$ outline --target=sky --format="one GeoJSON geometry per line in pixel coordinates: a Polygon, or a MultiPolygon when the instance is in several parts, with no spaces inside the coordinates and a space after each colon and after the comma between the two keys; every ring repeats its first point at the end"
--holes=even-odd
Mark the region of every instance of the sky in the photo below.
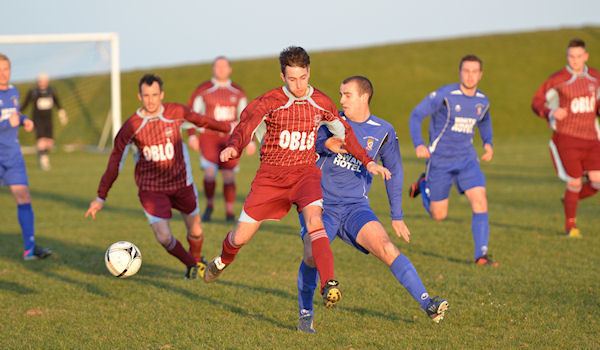
{"type": "MultiPolygon", "coordinates": [[[[506,0],[454,1],[432,0],[425,1],[383,0],[309,0],[294,2],[271,0],[257,1],[153,0],[78,0],[42,0],[14,1],[2,3],[3,18],[2,35],[19,34],[117,32],[120,38],[121,66],[124,70],[210,61],[216,55],[225,55],[234,59],[273,56],[286,46],[299,45],[310,51],[464,36],[590,25],[600,25],[600,0],[506,0]]],[[[22,78],[31,73],[26,62],[39,63],[40,51],[29,51],[22,46],[5,48],[0,44],[0,51],[23,56],[21,70],[13,66],[13,78],[22,78]]],[[[77,69],[78,63],[65,61],[61,70],[77,69]]],[[[60,46],[60,53],[67,50],[60,46]]]]}

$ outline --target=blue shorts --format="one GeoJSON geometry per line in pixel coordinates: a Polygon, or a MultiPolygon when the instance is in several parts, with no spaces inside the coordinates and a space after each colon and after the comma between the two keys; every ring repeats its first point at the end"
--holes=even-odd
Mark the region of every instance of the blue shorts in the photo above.
{"type": "Polygon", "coordinates": [[[475,187],[485,187],[485,178],[480,168],[478,157],[469,156],[464,158],[454,158],[450,159],[446,158],[441,159],[433,157],[428,161],[426,176],[427,190],[431,201],[440,201],[448,198],[453,183],[456,183],[459,193],[463,194],[465,191],[475,187]]]}
{"type": "Polygon", "coordinates": [[[0,186],[23,185],[28,185],[28,179],[25,164],[22,155],[19,154],[11,159],[5,160],[0,160],[0,186]]]}
{"type": "MultiPolygon", "coordinates": [[[[366,223],[373,221],[379,221],[370,207],[368,203],[357,203],[348,205],[324,205],[323,222],[330,242],[339,237],[345,242],[366,254],[370,253],[356,241],[359,232],[366,223]]],[[[300,233],[302,240],[307,232],[302,214],[299,215],[301,229],[300,233]]]]}

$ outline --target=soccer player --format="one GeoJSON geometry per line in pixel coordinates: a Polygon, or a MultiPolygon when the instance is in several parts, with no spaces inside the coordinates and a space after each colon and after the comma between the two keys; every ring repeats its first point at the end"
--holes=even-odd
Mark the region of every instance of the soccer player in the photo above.
{"type": "Polygon", "coordinates": [[[201,256],[203,237],[197,201],[196,190],[193,181],[187,149],[181,138],[181,126],[186,120],[198,126],[228,133],[232,126],[228,123],[216,121],[193,112],[186,106],[174,103],[163,103],[164,94],[162,80],[157,75],[147,74],[140,78],[138,98],[142,103],[142,107],[126,120],[115,138],[113,151],[110,156],[106,170],[98,186],[97,198],[92,201],[85,215],[95,219],[96,213],[102,209],[110,188],[116,179],[127,155],[128,148],[132,145],[137,148],[135,172],[135,178],[138,189],[138,197],[157,240],[169,252],[187,266],[185,277],[189,279],[197,278],[198,273],[202,274],[205,266],[201,256]],[[180,242],[172,235],[169,224],[172,207],[181,212],[187,229],[187,239],[190,247],[189,252],[185,250],[180,242]]]}
{"type": "Polygon", "coordinates": [[[335,105],[325,94],[309,85],[310,71],[310,58],[306,51],[300,47],[291,46],[283,50],[279,57],[283,87],[276,88],[253,100],[242,113],[240,122],[234,130],[225,149],[220,154],[221,161],[237,158],[254,134],[262,141],[260,152],[261,163],[244,204],[243,209],[235,229],[227,234],[223,242],[221,255],[208,264],[204,278],[206,282],[213,282],[233,260],[243,245],[249,242],[264,220],[278,220],[285,216],[293,203],[303,216],[307,227],[309,240],[321,281],[320,290],[326,306],[331,307],[340,300],[341,294],[338,283],[334,278],[334,263],[329,241],[322,222],[322,194],[320,184],[320,171],[316,166],[316,155],[314,148],[318,126],[322,123],[335,135],[344,141],[348,151],[364,164],[369,172],[389,178],[389,171],[373,161],[359,144],[351,129],[338,115],[335,105]]]}
{"type": "Polygon", "coordinates": [[[36,144],[39,164],[41,169],[47,172],[51,168],[48,154],[54,145],[53,130],[52,111],[54,107],[58,108],[59,121],[64,126],[68,121],[67,115],[64,109],[62,108],[55,90],[49,84],[49,78],[47,74],[43,73],[38,76],[36,87],[29,90],[22,104],[22,112],[32,103],[32,116],[35,124],[36,144]]]}
{"type": "Polygon", "coordinates": [[[460,83],[446,85],[431,93],[418,104],[411,114],[409,123],[411,136],[417,157],[427,159],[426,173],[422,174],[418,181],[411,186],[410,195],[412,199],[421,193],[425,208],[434,220],[441,221],[447,217],[450,190],[453,182],[457,185],[458,191],[466,196],[470,203],[472,211],[472,232],[474,243],[474,260],[477,265],[498,266],[498,263],[491,260],[488,255],[489,223],[485,181],[473,143],[474,128],[478,127],[483,143],[484,153],[480,159],[489,163],[493,156],[491,117],[489,111],[490,106],[488,98],[477,87],[482,77],[483,71],[481,59],[474,55],[466,55],[460,60],[459,69],[460,83]],[[421,125],[426,116],[431,116],[429,131],[429,144],[427,147],[421,135],[421,125]]]}
{"type": "Polygon", "coordinates": [[[593,196],[600,188],[600,126],[597,119],[599,113],[598,104],[600,93],[600,72],[586,65],[589,55],[584,41],[580,39],[572,39],[569,43],[567,49],[567,66],[552,75],[539,87],[533,98],[532,105],[533,111],[540,117],[545,119],[554,132],[550,144],[551,155],[559,178],[566,182],[566,188],[563,199],[565,218],[565,232],[569,237],[578,238],[582,236],[576,225],[576,211],[579,200],[593,196]]]}
{"type": "MultiPolygon", "coordinates": [[[[202,217],[203,222],[210,221],[213,210],[217,171],[221,172],[223,183],[223,192],[225,201],[226,221],[235,221],[234,206],[236,196],[235,173],[238,169],[239,159],[232,159],[226,162],[220,162],[219,153],[225,148],[229,135],[201,128],[191,128],[187,131],[189,135],[188,144],[193,150],[201,152],[201,166],[204,171],[204,191],[207,201],[207,205],[202,217]]],[[[247,98],[241,87],[230,80],[232,69],[230,62],[225,56],[219,56],[214,61],[212,66],[213,76],[211,80],[201,83],[195,90],[189,100],[188,105],[197,113],[204,114],[208,117],[220,121],[227,121],[231,122],[238,121],[241,113],[247,104],[247,98]]],[[[255,150],[255,145],[252,141],[245,150],[249,154],[253,154],[255,150]]]]}
{"type": "MultiPolygon", "coordinates": [[[[371,253],[389,267],[394,276],[409,292],[436,324],[443,318],[448,307],[448,301],[438,298],[430,298],[414,267],[408,258],[404,256],[390,239],[384,228],[370,206],[368,196],[372,181],[372,177],[366,170],[363,164],[343,149],[339,149],[335,143],[339,141],[324,127],[320,127],[318,132],[316,147],[319,157],[317,165],[322,171],[321,185],[323,192],[323,222],[330,241],[338,237],[365,254],[371,253]]],[[[343,81],[340,88],[340,100],[346,120],[353,130],[361,145],[372,159],[380,158],[384,167],[391,171],[391,179],[385,182],[391,212],[392,226],[397,236],[409,242],[410,232],[403,220],[402,201],[402,187],[403,175],[402,162],[397,138],[393,125],[371,114],[369,104],[373,94],[373,86],[367,78],[362,76],[352,76],[343,81]]],[[[317,271],[312,257],[310,243],[306,236],[307,228],[301,216],[301,235],[304,241],[305,253],[299,269],[298,284],[299,319],[298,330],[308,333],[315,333],[313,326],[313,297],[317,282],[317,271]]]]}
{"type": "Polygon", "coordinates": [[[0,185],[8,186],[17,204],[17,210],[18,220],[21,227],[24,246],[23,260],[44,259],[53,253],[50,249],[40,247],[35,244],[34,216],[28,184],[28,179],[25,164],[18,139],[18,127],[22,125],[27,132],[32,132],[35,123],[19,112],[19,93],[16,87],[10,84],[11,68],[10,58],[0,53],[0,180],[0,185]]]}

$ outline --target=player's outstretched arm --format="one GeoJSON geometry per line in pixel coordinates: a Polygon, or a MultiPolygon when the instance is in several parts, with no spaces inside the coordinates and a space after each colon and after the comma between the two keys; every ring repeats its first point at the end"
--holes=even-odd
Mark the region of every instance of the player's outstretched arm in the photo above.
{"type": "Polygon", "coordinates": [[[101,198],[97,198],[93,200],[90,203],[89,207],[84,216],[87,219],[90,215],[95,221],[96,215],[103,207],[104,201],[105,200],[99,199],[101,198]]]}
{"type": "Polygon", "coordinates": [[[235,151],[235,155],[228,150],[227,154],[233,154],[231,159],[239,157],[246,146],[250,143],[255,132],[260,140],[261,134],[261,126],[264,126],[264,120],[271,110],[271,106],[272,102],[268,96],[264,95],[252,101],[243,111],[240,116],[240,120],[233,130],[227,144],[227,148],[232,147],[235,151]]]}
{"type": "Polygon", "coordinates": [[[212,130],[226,133],[230,133],[233,129],[233,125],[228,122],[222,122],[209,118],[204,115],[199,114],[192,111],[186,108],[186,113],[184,117],[186,120],[192,123],[196,126],[206,128],[212,130]]]}
{"type": "Polygon", "coordinates": [[[97,193],[97,197],[101,200],[105,200],[111,187],[118,176],[120,170],[121,162],[125,160],[126,153],[128,149],[128,146],[134,135],[134,127],[130,117],[123,125],[115,137],[113,149],[109,158],[107,166],[98,186],[97,193]]]}
{"type": "Polygon", "coordinates": [[[493,156],[492,130],[490,111],[488,109],[481,121],[479,121],[477,125],[479,129],[481,138],[483,142],[484,152],[481,158],[481,160],[488,162],[492,160],[493,156]]]}

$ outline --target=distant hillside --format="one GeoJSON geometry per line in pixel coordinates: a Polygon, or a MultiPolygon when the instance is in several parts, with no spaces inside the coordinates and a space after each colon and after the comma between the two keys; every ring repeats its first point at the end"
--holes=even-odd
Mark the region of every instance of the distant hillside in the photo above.
{"type": "MultiPolygon", "coordinates": [[[[565,63],[565,45],[570,38],[579,37],[586,40],[591,57],[589,64],[600,68],[600,27],[587,27],[583,28],[483,36],[446,40],[419,42],[323,52],[311,52],[312,68],[312,84],[328,93],[337,103],[339,82],[349,75],[361,74],[369,77],[375,85],[375,95],[372,105],[372,112],[390,120],[396,127],[403,143],[408,142],[407,119],[412,108],[428,93],[439,86],[457,80],[457,64],[461,56],[468,53],[475,53],[484,59],[484,78],[480,87],[491,98],[493,123],[496,136],[501,139],[524,135],[539,136],[548,132],[542,122],[533,116],[529,106],[532,95],[541,82],[551,73],[561,68],[565,63]]],[[[57,140],[62,143],[80,143],[93,144],[98,140],[103,124],[108,103],[108,77],[76,78],[55,82],[56,87],[69,103],[72,122],[65,128],[57,127],[57,140]]],[[[185,102],[196,85],[210,76],[210,65],[201,64],[149,70],[125,72],[122,76],[122,102],[124,119],[138,108],[136,85],[141,73],[152,71],[162,75],[166,85],[166,100],[185,102]]],[[[271,88],[281,84],[277,59],[273,58],[234,62],[234,80],[243,86],[251,98],[271,88]]],[[[24,143],[32,143],[32,137],[28,135],[23,138],[24,143]]]]}

